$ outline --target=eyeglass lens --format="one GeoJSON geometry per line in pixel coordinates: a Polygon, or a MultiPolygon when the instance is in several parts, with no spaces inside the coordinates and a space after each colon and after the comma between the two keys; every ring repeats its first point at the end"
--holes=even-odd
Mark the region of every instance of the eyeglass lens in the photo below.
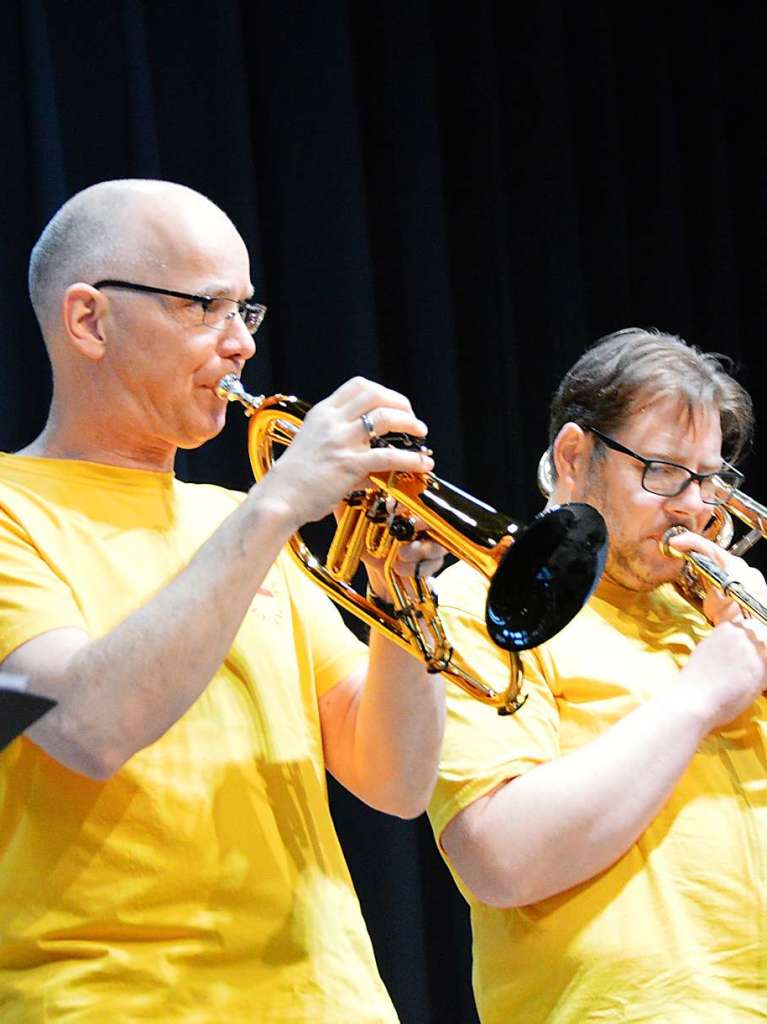
{"type": "Polygon", "coordinates": [[[203,323],[216,329],[224,329],[235,316],[240,315],[250,333],[255,333],[261,323],[265,310],[256,304],[240,304],[234,300],[223,298],[213,298],[205,307],[203,313],[203,323]]]}
{"type": "MultiPolygon", "coordinates": [[[[643,486],[651,492],[663,496],[674,496],[680,493],[693,478],[685,468],[658,462],[649,462],[644,470],[643,486]]],[[[720,504],[725,501],[739,480],[738,475],[724,469],[719,472],[705,477],[700,481],[701,497],[704,502],[710,504],[720,504]]]]}

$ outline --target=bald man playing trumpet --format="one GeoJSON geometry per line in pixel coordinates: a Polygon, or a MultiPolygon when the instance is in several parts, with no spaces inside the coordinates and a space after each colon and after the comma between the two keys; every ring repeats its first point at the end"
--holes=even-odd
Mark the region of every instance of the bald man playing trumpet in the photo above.
{"type": "MultiPolygon", "coordinates": [[[[30,295],[51,360],[55,393],[43,433],[20,453],[0,456],[0,667],[28,677],[30,689],[59,703],[0,759],[5,798],[0,813],[0,1017],[25,1024],[54,1018],[85,1024],[114,1020],[391,1023],[397,1017],[382,983],[328,808],[325,770],[371,807],[406,818],[422,813],[433,789],[444,718],[442,683],[406,652],[376,634],[367,649],[347,631],[332,603],[292,565],[282,548],[299,526],[325,515],[370,472],[431,470],[433,460],[422,451],[371,446],[371,436],[399,430],[421,438],[427,431],[404,396],[357,377],[313,408],[286,454],[247,495],[178,481],[173,473],[175,451],[199,446],[223,429],[227,405],[215,386],[224,375],[241,375],[265,309],[254,301],[246,245],[227,216],[205,197],[182,186],[158,181],[117,181],[98,184],[71,198],[46,227],[31,254],[30,295]]],[[[400,571],[435,571],[443,552],[429,541],[414,541],[403,550],[400,571]]],[[[390,600],[379,565],[368,566],[372,591],[390,600]]]]}

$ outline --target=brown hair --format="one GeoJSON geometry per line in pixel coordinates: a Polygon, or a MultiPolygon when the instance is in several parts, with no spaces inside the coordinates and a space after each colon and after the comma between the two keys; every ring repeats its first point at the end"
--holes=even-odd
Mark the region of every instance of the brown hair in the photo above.
{"type": "Polygon", "coordinates": [[[550,410],[549,443],[553,441],[564,424],[571,421],[583,427],[595,427],[609,434],[617,431],[647,398],[676,398],[691,416],[699,409],[713,406],[719,410],[725,458],[736,461],[749,446],[753,433],[753,406],[749,394],[728,372],[730,360],[721,354],[703,352],[676,336],[653,329],[640,329],[631,327],[602,337],[584,353],[564,377],[553,397],[550,410]]]}

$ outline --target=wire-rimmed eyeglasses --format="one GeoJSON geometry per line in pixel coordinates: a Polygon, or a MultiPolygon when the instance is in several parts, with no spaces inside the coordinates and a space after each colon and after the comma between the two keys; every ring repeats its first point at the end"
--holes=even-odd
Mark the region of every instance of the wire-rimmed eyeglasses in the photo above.
{"type": "Polygon", "coordinates": [[[739,487],[745,475],[727,462],[723,462],[721,469],[707,473],[698,473],[680,464],[662,460],[646,458],[593,427],[584,428],[596,436],[606,447],[635,459],[643,465],[641,486],[649,492],[659,496],[670,497],[680,494],[691,482],[696,481],[700,486],[701,499],[704,503],[717,506],[726,502],[734,489],[739,487]]]}
{"type": "Polygon", "coordinates": [[[92,286],[97,289],[115,288],[168,296],[187,300],[199,304],[202,311],[202,323],[218,330],[223,330],[238,314],[242,319],[246,328],[251,335],[255,334],[263,320],[266,310],[265,306],[248,300],[244,301],[218,296],[199,295],[126,281],[109,279],[99,281],[92,286]]]}

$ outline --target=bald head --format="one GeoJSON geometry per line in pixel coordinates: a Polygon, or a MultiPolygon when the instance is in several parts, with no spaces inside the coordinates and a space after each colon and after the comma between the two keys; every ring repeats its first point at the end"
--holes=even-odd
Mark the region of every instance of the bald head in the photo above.
{"type": "Polygon", "coordinates": [[[146,179],[127,179],[99,183],[79,192],[62,206],[45,228],[32,251],[29,267],[29,294],[44,337],[48,338],[55,325],[64,292],[74,282],[92,283],[105,277],[140,281],[150,279],[159,285],[173,252],[184,244],[188,236],[202,236],[207,222],[229,220],[210,200],[191,189],[175,183],[146,179]]]}

